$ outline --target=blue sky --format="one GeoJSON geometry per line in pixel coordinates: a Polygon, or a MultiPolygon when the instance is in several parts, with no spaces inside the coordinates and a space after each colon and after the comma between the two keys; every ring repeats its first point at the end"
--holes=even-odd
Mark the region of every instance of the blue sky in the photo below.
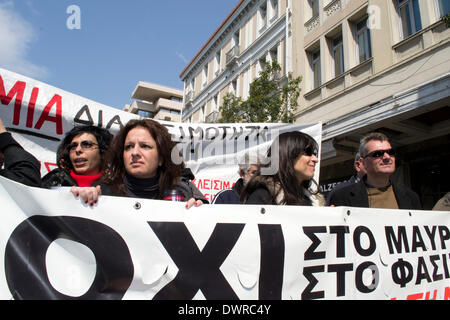
{"type": "Polygon", "coordinates": [[[113,107],[121,109],[131,100],[131,95],[138,81],[146,81],[180,89],[184,88],[179,75],[184,68],[240,0],[170,0],[166,1],[148,0],[0,0],[0,67],[34,78],[59,88],[113,107]],[[67,8],[73,4],[80,8],[80,29],[68,29],[67,20],[73,17],[73,12],[67,13],[67,8]]]}

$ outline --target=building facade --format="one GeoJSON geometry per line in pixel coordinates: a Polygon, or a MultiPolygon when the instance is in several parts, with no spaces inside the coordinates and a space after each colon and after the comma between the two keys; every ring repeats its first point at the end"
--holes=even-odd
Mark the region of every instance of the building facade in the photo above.
{"type": "Polygon", "coordinates": [[[177,122],[181,122],[181,115],[183,94],[182,90],[167,87],[147,82],[139,81],[132,94],[132,101],[131,105],[126,105],[123,110],[147,118],[152,118],[158,120],[177,122]]]}
{"type": "Polygon", "coordinates": [[[256,78],[266,62],[275,59],[279,62],[282,68],[280,79],[285,78],[290,69],[287,53],[291,51],[289,41],[290,37],[287,33],[287,27],[290,17],[286,0],[266,0],[262,1],[252,0],[241,0],[221,25],[205,44],[187,67],[181,72],[180,77],[184,84],[184,101],[182,117],[182,122],[216,122],[219,116],[219,108],[226,93],[231,92],[240,97],[247,98],[251,82],[256,78]]]}
{"type": "Polygon", "coordinates": [[[235,8],[180,75],[185,85],[182,122],[213,122],[219,116],[217,112],[223,95],[231,91],[245,99],[251,81],[258,75],[263,60],[276,58],[282,67],[284,77],[302,77],[300,100],[295,122],[322,122],[323,128],[320,184],[325,193],[334,185],[354,174],[352,162],[362,135],[375,130],[387,134],[397,152],[398,167],[395,178],[400,179],[419,194],[424,208],[430,209],[438,198],[450,190],[448,162],[450,146],[450,30],[441,17],[450,12],[450,1],[444,0],[272,0],[241,0],[235,8]]]}

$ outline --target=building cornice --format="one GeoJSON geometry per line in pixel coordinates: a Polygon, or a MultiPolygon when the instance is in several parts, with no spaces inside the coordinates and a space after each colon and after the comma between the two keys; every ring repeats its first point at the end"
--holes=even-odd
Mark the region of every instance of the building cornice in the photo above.
{"type": "Polygon", "coordinates": [[[247,13],[250,10],[257,4],[258,0],[241,0],[222,23],[211,36],[197,53],[194,57],[180,74],[179,76],[183,83],[185,78],[189,78],[190,74],[196,70],[203,63],[213,50],[219,47],[224,40],[230,33],[234,31],[236,25],[240,23],[247,13]]]}

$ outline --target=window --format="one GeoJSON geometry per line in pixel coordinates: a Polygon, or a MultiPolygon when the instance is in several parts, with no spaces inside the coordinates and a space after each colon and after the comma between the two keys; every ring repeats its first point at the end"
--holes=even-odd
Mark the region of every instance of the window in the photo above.
{"type": "Polygon", "coordinates": [[[321,84],[321,76],[320,55],[320,50],[318,50],[310,54],[310,61],[312,73],[312,89],[318,88],[321,84]]]}
{"type": "Polygon", "coordinates": [[[202,81],[203,79],[202,84],[202,85],[204,88],[207,84],[208,72],[208,64],[206,64],[203,70],[202,81]]]}
{"type": "Polygon", "coordinates": [[[250,85],[251,80],[250,78],[250,74],[251,70],[247,69],[247,70],[243,72],[243,84],[242,82],[243,88],[242,97],[244,100],[248,98],[249,97],[250,85]]]}
{"type": "Polygon", "coordinates": [[[234,33],[233,38],[233,46],[239,46],[240,44],[240,36],[239,31],[238,31],[234,33]]]}
{"type": "Polygon", "coordinates": [[[370,31],[367,26],[367,17],[356,24],[356,34],[357,50],[358,62],[361,63],[368,59],[372,56],[371,47],[370,31]]]}
{"type": "Polygon", "coordinates": [[[229,92],[236,96],[237,96],[237,79],[234,79],[231,83],[230,87],[229,88],[229,92]]]}
{"type": "Polygon", "coordinates": [[[450,13],[450,1],[448,0],[437,0],[437,5],[439,12],[439,17],[443,17],[445,15],[450,13]]]}
{"type": "Polygon", "coordinates": [[[205,122],[205,105],[204,105],[200,108],[199,121],[200,122],[205,122]]]}
{"type": "Polygon", "coordinates": [[[215,95],[212,101],[212,105],[211,109],[213,113],[214,112],[218,110],[218,95],[215,95]]]}
{"type": "Polygon", "coordinates": [[[250,18],[246,25],[245,30],[245,48],[247,48],[251,45],[252,41],[253,27],[253,22],[250,18]]]}
{"type": "Polygon", "coordinates": [[[266,62],[265,58],[260,58],[256,64],[256,77],[259,77],[261,72],[264,71],[265,67],[265,60],[266,62]]]}
{"type": "Polygon", "coordinates": [[[332,49],[333,54],[334,72],[334,76],[336,77],[344,72],[344,62],[343,45],[342,36],[338,36],[332,40],[333,50],[332,49]]]}
{"type": "Polygon", "coordinates": [[[216,54],[215,59],[215,73],[216,77],[220,72],[221,58],[221,53],[219,50],[216,54]]]}
{"type": "Polygon", "coordinates": [[[319,0],[308,0],[309,6],[310,6],[311,14],[311,18],[319,15],[319,0]]]}
{"type": "Polygon", "coordinates": [[[270,18],[271,23],[274,20],[278,18],[278,0],[269,0],[270,6],[270,13],[271,11],[270,18]]]}
{"type": "Polygon", "coordinates": [[[276,46],[272,48],[269,52],[269,57],[270,61],[268,61],[272,63],[274,60],[278,62],[279,61],[278,56],[278,46],[276,46]]]}
{"type": "Polygon", "coordinates": [[[399,17],[400,17],[400,23],[401,39],[405,39],[418,31],[422,29],[420,11],[418,0],[397,0],[399,17]]]}
{"type": "Polygon", "coordinates": [[[258,29],[259,33],[262,33],[266,28],[267,10],[267,4],[265,3],[259,8],[258,23],[258,29]]]}

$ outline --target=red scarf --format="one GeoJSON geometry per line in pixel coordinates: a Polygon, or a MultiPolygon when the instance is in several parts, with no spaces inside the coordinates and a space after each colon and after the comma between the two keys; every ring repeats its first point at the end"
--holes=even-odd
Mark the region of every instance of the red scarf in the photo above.
{"type": "Polygon", "coordinates": [[[71,170],[70,173],[71,177],[75,180],[79,187],[88,187],[92,185],[92,183],[100,178],[102,174],[102,172],[101,172],[96,175],[79,175],[73,172],[75,171],[71,170]]]}

